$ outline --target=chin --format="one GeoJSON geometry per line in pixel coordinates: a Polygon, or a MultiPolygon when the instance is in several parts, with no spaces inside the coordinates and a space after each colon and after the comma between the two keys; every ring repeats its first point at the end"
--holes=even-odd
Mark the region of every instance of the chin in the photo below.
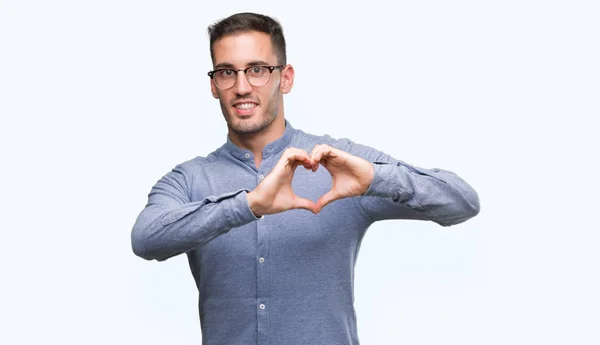
{"type": "Polygon", "coordinates": [[[248,134],[255,133],[259,131],[268,126],[258,115],[255,114],[250,117],[245,119],[241,118],[237,118],[237,115],[234,115],[234,120],[230,122],[230,126],[233,131],[242,134],[248,134]]]}

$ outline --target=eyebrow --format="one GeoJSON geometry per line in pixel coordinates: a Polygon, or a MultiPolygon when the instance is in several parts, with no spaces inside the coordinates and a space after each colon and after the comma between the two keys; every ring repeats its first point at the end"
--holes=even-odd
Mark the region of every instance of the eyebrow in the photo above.
{"type": "MultiPolygon", "coordinates": [[[[259,66],[270,65],[270,64],[264,61],[260,60],[256,60],[256,61],[249,62],[246,66],[248,67],[255,66],[259,66]]],[[[235,69],[234,65],[230,63],[220,63],[216,65],[215,68],[216,69],[228,68],[235,69]]]]}

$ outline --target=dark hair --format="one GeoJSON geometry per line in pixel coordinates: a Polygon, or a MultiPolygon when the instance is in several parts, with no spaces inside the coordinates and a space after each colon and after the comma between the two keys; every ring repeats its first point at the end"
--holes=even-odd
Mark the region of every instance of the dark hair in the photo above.
{"type": "Polygon", "coordinates": [[[238,13],[223,19],[208,27],[208,32],[210,39],[210,48],[211,58],[214,64],[214,55],[213,46],[216,41],[221,38],[228,35],[241,33],[251,31],[256,31],[265,33],[270,35],[273,50],[276,55],[278,60],[278,64],[282,65],[286,65],[286,45],[282,27],[278,21],[273,18],[263,15],[255,13],[238,13]]]}

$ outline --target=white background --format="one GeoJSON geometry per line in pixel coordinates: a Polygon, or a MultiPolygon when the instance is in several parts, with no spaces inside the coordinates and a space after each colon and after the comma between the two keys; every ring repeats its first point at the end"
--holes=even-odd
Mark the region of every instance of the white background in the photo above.
{"type": "Polygon", "coordinates": [[[356,268],[355,301],[361,344],[600,344],[598,197],[598,124],[600,87],[599,10],[594,1],[492,1],[344,2],[334,6],[325,1],[214,2],[188,1],[1,1],[0,5],[1,231],[0,344],[200,344],[201,337],[197,311],[197,292],[184,255],[160,263],[141,260],[130,251],[130,230],[153,184],[178,163],[211,152],[226,140],[226,127],[217,102],[211,97],[206,72],[211,69],[206,28],[210,23],[236,12],[253,11],[274,16],[282,22],[288,45],[288,60],[296,69],[295,89],[285,97],[286,116],[293,126],[310,133],[350,138],[420,167],[448,169],[459,174],[479,192],[482,213],[464,224],[444,229],[432,222],[388,221],[375,224],[366,235],[356,268]]]}

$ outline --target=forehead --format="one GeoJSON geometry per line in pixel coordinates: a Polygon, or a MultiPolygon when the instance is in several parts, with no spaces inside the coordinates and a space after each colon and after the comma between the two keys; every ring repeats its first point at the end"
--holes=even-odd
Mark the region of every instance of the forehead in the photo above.
{"type": "Polygon", "coordinates": [[[243,32],[225,36],[214,42],[213,48],[214,62],[215,66],[221,64],[230,64],[236,66],[245,66],[249,63],[255,61],[265,61],[273,64],[276,63],[276,57],[273,51],[270,35],[260,32],[252,31],[250,32],[243,32]]]}

